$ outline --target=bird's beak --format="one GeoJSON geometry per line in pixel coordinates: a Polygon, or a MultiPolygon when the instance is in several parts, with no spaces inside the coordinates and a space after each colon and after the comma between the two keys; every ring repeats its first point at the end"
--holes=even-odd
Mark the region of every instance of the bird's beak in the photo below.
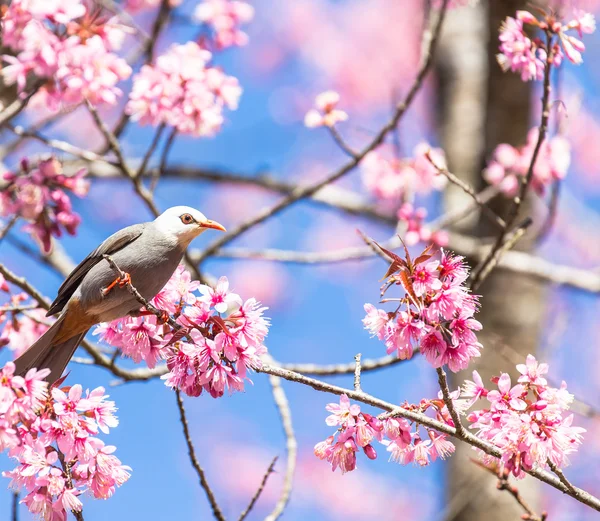
{"type": "Polygon", "coordinates": [[[226,228],[218,222],[210,220],[203,221],[200,225],[202,228],[220,230],[218,231],[226,232],[226,228]]]}

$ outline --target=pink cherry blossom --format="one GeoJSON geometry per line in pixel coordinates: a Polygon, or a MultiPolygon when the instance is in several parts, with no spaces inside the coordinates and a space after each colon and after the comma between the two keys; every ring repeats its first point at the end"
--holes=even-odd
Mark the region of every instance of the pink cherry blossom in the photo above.
{"type": "Polygon", "coordinates": [[[404,235],[404,240],[407,246],[412,246],[420,242],[428,243],[431,242],[439,246],[446,246],[448,239],[447,235],[444,231],[440,230],[432,232],[428,226],[424,224],[424,220],[427,215],[427,210],[422,207],[415,209],[412,203],[404,203],[397,212],[397,216],[400,222],[405,224],[406,228],[404,235]]]}
{"type": "Polygon", "coordinates": [[[254,9],[248,2],[237,0],[204,0],[198,4],[194,12],[194,19],[198,22],[208,25],[214,31],[214,42],[217,49],[222,49],[233,46],[245,46],[248,42],[248,38],[247,34],[240,30],[241,26],[251,21],[254,16],[254,9]]]}
{"type": "Polygon", "coordinates": [[[222,111],[226,108],[236,110],[242,90],[237,79],[226,75],[219,69],[208,65],[212,57],[211,53],[194,42],[189,42],[183,45],[174,44],[162,55],[157,58],[155,65],[144,65],[134,78],[133,87],[126,109],[134,121],[138,121],[143,125],[149,124],[155,126],[163,123],[174,127],[181,133],[196,136],[213,136],[221,127],[224,119],[222,111]]]}
{"type": "Polygon", "coordinates": [[[24,93],[28,78],[32,75],[45,80],[32,100],[32,105],[41,104],[57,112],[63,104],[76,105],[87,99],[94,104],[115,104],[122,91],[116,86],[119,81],[129,78],[131,69],[127,62],[113,52],[119,48],[128,30],[112,19],[99,18],[97,13],[89,11],[83,0],[69,0],[64,2],[55,0],[15,0],[10,5],[2,21],[4,43],[15,52],[2,58],[8,64],[2,71],[4,81],[9,85],[16,84],[19,92],[24,93]]]}
{"type": "Polygon", "coordinates": [[[497,56],[499,64],[505,71],[509,70],[520,73],[522,81],[541,80],[544,76],[545,67],[559,67],[564,56],[573,63],[579,64],[583,61],[582,54],[585,50],[585,46],[582,41],[566,32],[575,29],[581,39],[584,33],[589,34],[595,32],[595,20],[592,14],[581,11],[575,10],[575,19],[567,23],[555,19],[555,14],[550,12],[539,19],[529,11],[516,11],[516,18],[507,17],[500,28],[500,52],[497,56]],[[537,31],[532,39],[526,31],[524,25],[532,26],[537,31]]]}
{"type": "Polygon", "coordinates": [[[408,359],[412,357],[415,347],[419,347],[421,352],[434,367],[448,366],[450,370],[455,372],[466,368],[472,358],[480,356],[481,346],[475,333],[483,327],[473,316],[478,308],[477,297],[470,294],[464,284],[469,273],[462,257],[454,256],[445,251],[441,252],[439,261],[433,260],[429,248],[413,262],[410,258],[394,260],[395,270],[390,274],[384,287],[386,291],[390,288],[400,286],[405,290],[405,295],[394,302],[396,310],[389,314],[369,304],[364,305],[367,315],[363,320],[365,327],[385,343],[388,354],[396,352],[400,359],[408,359]]]}
{"type": "MultiPolygon", "coordinates": [[[[226,390],[230,392],[242,391],[249,372],[262,366],[260,356],[266,352],[264,341],[269,329],[269,320],[263,316],[265,309],[254,297],[243,301],[239,295],[230,291],[228,279],[222,276],[213,288],[192,279],[188,271],[180,265],[163,289],[152,301],[155,306],[169,313],[175,313],[180,328],[177,332],[167,325],[160,324],[154,315],[121,318],[109,324],[98,325],[93,333],[137,362],[143,361],[150,367],[154,367],[160,358],[166,360],[169,371],[163,378],[167,386],[178,388],[190,396],[197,396],[206,391],[215,398],[222,396],[226,390]]],[[[113,412],[110,408],[103,411],[93,408],[99,428],[111,426],[113,412]]],[[[90,404],[91,397],[83,400],[86,404],[90,404]]]]}
{"type": "MultiPolygon", "coordinates": [[[[495,379],[499,389],[487,391],[478,374],[474,372],[475,382],[466,382],[465,395],[473,397],[465,407],[472,407],[478,397],[485,398],[489,403],[489,407],[469,413],[467,417],[473,429],[477,429],[477,435],[499,447],[503,454],[500,462],[502,469],[511,472],[518,478],[524,477],[526,470],[545,467],[548,460],[560,467],[567,463],[567,456],[576,451],[581,442],[584,429],[572,425],[573,415],[564,415],[574,397],[568,393],[564,381],[559,389],[549,387],[545,379],[538,376],[547,372],[547,364],[539,364],[533,356],[529,354],[526,365],[519,364],[519,370],[522,374],[518,384],[512,388],[510,378],[506,373],[495,379]]],[[[497,463],[493,457],[481,455],[487,465],[497,463]]]]}
{"type": "Polygon", "coordinates": [[[70,178],[63,174],[60,162],[54,157],[42,160],[34,167],[29,166],[28,161],[22,160],[20,172],[10,172],[3,174],[6,183],[0,192],[0,215],[7,217],[19,217],[29,223],[24,228],[41,244],[43,251],[48,252],[51,248],[51,236],[60,237],[64,230],[71,235],[75,235],[81,219],[79,215],[73,211],[71,201],[65,190],[71,191],[80,197],[87,193],[88,183],[84,178],[86,170],[82,169],[70,178]]]}
{"type": "MultiPolygon", "coordinates": [[[[160,6],[162,0],[125,0],[124,5],[127,10],[134,13],[147,9],[156,8],[160,6]]],[[[183,0],[169,0],[168,5],[172,8],[178,7],[181,4],[183,0]]]]}
{"type": "Polygon", "coordinates": [[[101,430],[106,433],[118,423],[113,414],[115,409],[113,402],[108,402],[102,388],[84,392],[79,384],[70,387],[48,389],[48,384],[44,379],[50,372],[46,369],[39,371],[31,369],[24,378],[14,376],[15,365],[10,362],[1,369],[0,446],[2,450],[9,449],[9,456],[16,460],[17,466],[3,475],[11,479],[11,486],[23,490],[24,494],[23,502],[33,514],[42,516],[46,519],[65,521],[68,511],[82,511],[81,496],[88,489],[94,497],[106,499],[112,495],[116,488],[128,481],[130,468],[125,467],[113,454],[115,447],[106,447],[102,441],[94,436],[101,430]]]}
{"type": "Polygon", "coordinates": [[[384,146],[368,153],[361,163],[361,170],[363,182],[367,190],[377,198],[386,201],[400,201],[407,195],[416,193],[425,195],[430,193],[434,190],[440,190],[447,184],[447,179],[432,165],[427,157],[428,153],[437,166],[445,167],[445,158],[443,152],[439,149],[433,149],[426,143],[420,143],[414,149],[412,158],[396,158],[390,148],[384,146]]]}
{"type": "Polygon", "coordinates": [[[313,128],[322,126],[333,127],[339,122],[345,121],[349,118],[347,113],[337,108],[340,101],[340,97],[338,93],[333,91],[325,91],[317,96],[315,100],[316,108],[308,111],[305,116],[304,122],[306,127],[313,128]]]}
{"type": "MultiPolygon", "coordinates": [[[[507,196],[511,197],[517,194],[519,186],[519,178],[523,178],[527,175],[538,137],[538,129],[533,127],[528,134],[526,145],[520,148],[515,148],[507,144],[500,144],[494,152],[492,161],[488,165],[485,171],[484,176],[489,183],[499,187],[507,196]]],[[[543,142],[535,163],[531,185],[538,194],[544,194],[548,186],[554,182],[565,178],[571,161],[570,146],[569,142],[562,136],[556,136],[543,142]]]]}

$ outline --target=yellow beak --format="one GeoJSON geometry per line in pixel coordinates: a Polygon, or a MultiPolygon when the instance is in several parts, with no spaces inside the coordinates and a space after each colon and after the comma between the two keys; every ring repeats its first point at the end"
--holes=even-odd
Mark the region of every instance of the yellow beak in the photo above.
{"type": "Polygon", "coordinates": [[[218,222],[210,220],[207,220],[199,224],[203,228],[219,230],[219,231],[226,232],[226,228],[218,222]]]}

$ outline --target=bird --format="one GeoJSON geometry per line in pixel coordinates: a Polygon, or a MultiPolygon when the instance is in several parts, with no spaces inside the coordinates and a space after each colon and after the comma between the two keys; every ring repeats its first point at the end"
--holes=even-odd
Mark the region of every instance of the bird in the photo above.
{"type": "Polygon", "coordinates": [[[188,246],[192,240],[208,229],[227,231],[222,225],[205,217],[199,210],[185,206],[175,206],[166,210],[153,221],[128,226],[110,236],[72,271],[59,288],[57,296],[48,309],[46,316],[60,315],[54,324],[29,348],[14,361],[16,375],[24,376],[31,368],[51,370],[45,379],[52,384],[60,378],[78,346],[92,326],[127,316],[140,316],[142,304],[123,286],[129,281],[148,302],[161,291],[179,265],[188,246]],[[126,274],[123,278],[116,272],[104,255],[109,255],[119,269],[126,274]]]}

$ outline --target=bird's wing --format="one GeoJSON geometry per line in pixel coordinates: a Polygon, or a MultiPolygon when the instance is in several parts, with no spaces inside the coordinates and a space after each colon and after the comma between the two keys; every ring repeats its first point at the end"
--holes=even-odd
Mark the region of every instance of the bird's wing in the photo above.
{"type": "Polygon", "coordinates": [[[56,298],[49,309],[46,316],[51,316],[60,312],[80,285],[85,276],[96,264],[102,260],[104,254],[113,254],[138,239],[145,229],[146,223],[129,226],[123,229],[110,236],[97,248],[92,252],[73,270],[60,287],[56,298]]]}

